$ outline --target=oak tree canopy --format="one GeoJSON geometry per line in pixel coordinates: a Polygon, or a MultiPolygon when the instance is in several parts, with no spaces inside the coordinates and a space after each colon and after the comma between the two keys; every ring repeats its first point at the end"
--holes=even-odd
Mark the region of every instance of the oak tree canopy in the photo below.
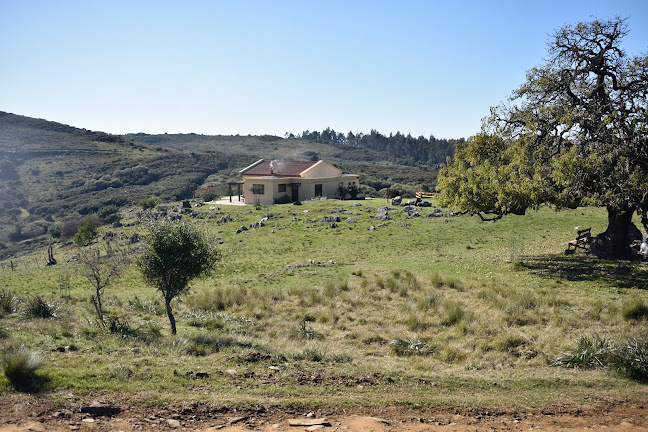
{"type": "Polygon", "coordinates": [[[562,27],[556,30],[548,44],[548,57],[543,64],[528,71],[526,82],[514,91],[507,102],[491,109],[491,115],[485,119],[481,133],[456,146],[455,156],[439,174],[439,187],[444,204],[474,214],[489,214],[496,218],[509,214],[524,214],[527,209],[548,203],[558,208],[574,208],[582,205],[605,206],[608,213],[608,227],[594,242],[593,248],[600,257],[621,259],[632,257],[629,236],[633,214],[637,212],[648,231],[648,56],[644,54],[629,56],[621,46],[622,39],[628,34],[627,19],[617,17],[606,21],[595,20],[562,27]]]}

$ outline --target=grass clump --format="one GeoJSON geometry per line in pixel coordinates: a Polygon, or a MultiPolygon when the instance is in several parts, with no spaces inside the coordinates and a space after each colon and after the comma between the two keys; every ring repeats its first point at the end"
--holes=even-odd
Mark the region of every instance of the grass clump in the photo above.
{"type": "Polygon", "coordinates": [[[634,298],[622,306],[622,315],[624,319],[629,320],[639,320],[648,318],[648,306],[642,300],[638,298],[634,298]]]}
{"type": "Polygon", "coordinates": [[[565,356],[558,358],[556,364],[563,367],[586,368],[595,368],[599,367],[616,370],[622,374],[640,382],[648,382],[648,338],[632,339],[616,344],[598,336],[590,338],[582,337],[573,351],[565,356]]]}
{"type": "Polygon", "coordinates": [[[42,318],[46,319],[51,318],[56,318],[57,316],[58,306],[53,303],[49,303],[44,297],[40,295],[35,295],[37,296],[30,297],[26,300],[23,311],[23,315],[27,318],[42,318]]]}
{"type": "Polygon", "coordinates": [[[427,344],[425,341],[419,340],[402,339],[398,338],[400,339],[395,339],[390,342],[390,346],[392,350],[396,355],[403,356],[426,356],[434,354],[434,348],[427,344]]]}
{"type": "Polygon", "coordinates": [[[3,372],[13,388],[19,391],[32,391],[40,389],[45,382],[45,378],[36,373],[42,364],[39,358],[36,354],[21,347],[20,349],[10,349],[3,354],[1,360],[3,372]]]}
{"type": "Polygon", "coordinates": [[[0,317],[13,313],[16,309],[17,303],[17,298],[12,292],[4,290],[0,290],[0,317]]]}

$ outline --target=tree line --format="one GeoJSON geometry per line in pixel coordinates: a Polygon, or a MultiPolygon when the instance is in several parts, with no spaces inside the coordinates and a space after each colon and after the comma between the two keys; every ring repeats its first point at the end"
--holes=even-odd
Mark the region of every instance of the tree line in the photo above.
{"type": "Polygon", "coordinates": [[[441,164],[446,162],[447,158],[453,156],[455,144],[465,142],[464,138],[456,139],[439,139],[431,135],[428,139],[420,135],[417,139],[410,134],[405,135],[399,132],[385,136],[373,128],[369,134],[359,133],[355,134],[351,131],[346,134],[327,128],[321,132],[305,130],[301,135],[286,134],[287,139],[306,139],[317,142],[332,144],[345,145],[385,152],[409,165],[422,164],[441,164]]]}

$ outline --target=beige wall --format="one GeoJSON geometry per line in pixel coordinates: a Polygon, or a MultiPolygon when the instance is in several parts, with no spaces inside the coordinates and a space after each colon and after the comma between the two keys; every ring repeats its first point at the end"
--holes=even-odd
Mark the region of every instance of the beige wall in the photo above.
{"type": "Polygon", "coordinates": [[[301,177],[310,179],[315,178],[329,178],[338,176],[342,174],[341,170],[323,161],[319,161],[319,162],[303,172],[301,177]]]}
{"type": "Polygon", "coordinates": [[[279,184],[299,183],[299,200],[302,201],[311,199],[315,197],[315,185],[322,184],[322,196],[332,199],[338,198],[337,191],[339,183],[342,182],[345,187],[354,182],[359,187],[358,176],[354,175],[344,175],[327,178],[302,178],[250,177],[243,176],[244,183],[243,190],[243,194],[246,204],[255,205],[258,199],[259,204],[264,205],[270,205],[274,203],[274,199],[285,195],[292,196],[292,190],[291,186],[286,186],[286,192],[278,192],[279,184]],[[264,185],[264,194],[255,196],[250,189],[255,184],[260,184],[264,185]]]}

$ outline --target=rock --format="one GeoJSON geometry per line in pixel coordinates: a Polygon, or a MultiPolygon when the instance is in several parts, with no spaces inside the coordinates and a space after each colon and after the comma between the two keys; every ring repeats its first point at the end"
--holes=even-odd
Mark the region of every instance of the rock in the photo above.
{"type": "Polygon", "coordinates": [[[326,426],[322,425],[315,425],[306,428],[304,429],[308,432],[313,432],[324,428],[326,426]]]}
{"type": "Polygon", "coordinates": [[[416,200],[408,200],[407,204],[408,206],[412,206],[416,205],[416,200]]]}
{"type": "Polygon", "coordinates": [[[378,220],[382,220],[385,221],[393,219],[386,213],[378,213],[374,218],[378,220]]]}
{"type": "Polygon", "coordinates": [[[132,244],[138,243],[140,241],[140,237],[138,233],[134,233],[130,236],[129,241],[132,244]]]}
{"type": "Polygon", "coordinates": [[[110,416],[115,415],[121,412],[121,408],[116,406],[112,406],[107,404],[96,401],[94,401],[87,405],[81,406],[80,412],[94,415],[105,416],[110,416]]]}
{"type": "Polygon", "coordinates": [[[331,426],[331,423],[325,418],[315,419],[311,419],[306,418],[302,419],[291,419],[287,421],[290,426],[314,426],[318,425],[327,426],[331,426]]]}
{"type": "Polygon", "coordinates": [[[350,217],[349,217],[346,222],[349,223],[356,223],[357,221],[358,220],[350,217]]]}
{"type": "Polygon", "coordinates": [[[85,423],[95,423],[95,420],[92,418],[87,418],[80,420],[85,423]]]}
{"type": "Polygon", "coordinates": [[[167,423],[169,427],[174,429],[177,428],[181,428],[181,425],[179,421],[174,419],[169,419],[168,418],[167,423]]]}
{"type": "Polygon", "coordinates": [[[311,411],[306,414],[305,415],[306,418],[314,418],[316,417],[315,412],[311,411]]]}
{"type": "Polygon", "coordinates": [[[372,231],[376,229],[375,228],[374,226],[370,226],[369,225],[368,230],[372,231]]]}
{"type": "Polygon", "coordinates": [[[183,201],[182,202],[182,208],[185,209],[191,209],[191,204],[189,200],[185,200],[183,201]]]}
{"type": "Polygon", "coordinates": [[[248,416],[241,416],[239,417],[232,417],[228,418],[228,422],[230,425],[238,423],[244,421],[248,419],[248,416]]]}
{"type": "Polygon", "coordinates": [[[431,203],[424,201],[423,201],[418,204],[421,207],[431,207],[431,203]]]}
{"type": "Polygon", "coordinates": [[[330,223],[339,222],[341,221],[339,216],[326,216],[320,221],[323,223],[330,223]]]}
{"type": "Polygon", "coordinates": [[[397,196],[391,199],[391,204],[394,205],[400,205],[402,201],[402,197],[401,196],[397,196]]]}
{"type": "Polygon", "coordinates": [[[337,224],[335,223],[331,223],[329,226],[329,228],[337,228],[337,224]]]}
{"type": "Polygon", "coordinates": [[[350,206],[353,207],[357,207],[362,206],[362,204],[357,202],[355,202],[350,206]]]}

